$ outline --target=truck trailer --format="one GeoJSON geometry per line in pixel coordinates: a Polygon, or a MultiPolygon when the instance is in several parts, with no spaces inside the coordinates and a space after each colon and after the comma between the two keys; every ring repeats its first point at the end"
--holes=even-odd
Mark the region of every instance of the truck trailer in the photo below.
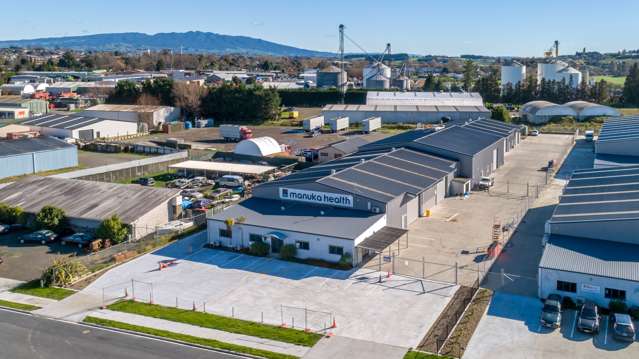
{"type": "Polygon", "coordinates": [[[230,141],[237,142],[248,139],[252,138],[252,130],[246,126],[234,125],[222,125],[218,128],[220,128],[220,136],[226,141],[230,141]]]}
{"type": "Polygon", "coordinates": [[[323,127],[324,125],[324,116],[315,116],[317,117],[313,117],[303,120],[303,129],[306,131],[312,131],[323,127]]]}
{"type": "Polygon", "coordinates": [[[350,128],[349,127],[349,117],[341,117],[337,118],[329,119],[328,122],[332,132],[338,132],[342,130],[350,128]]]}
{"type": "Polygon", "coordinates": [[[365,133],[370,133],[376,130],[381,128],[381,117],[372,117],[365,119],[362,121],[364,134],[365,133]]]}

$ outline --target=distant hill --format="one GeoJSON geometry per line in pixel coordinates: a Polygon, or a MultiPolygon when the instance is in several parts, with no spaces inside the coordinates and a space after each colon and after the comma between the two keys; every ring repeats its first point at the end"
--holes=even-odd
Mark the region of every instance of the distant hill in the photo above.
{"type": "Polygon", "coordinates": [[[182,33],[160,33],[152,35],[134,32],[126,33],[114,33],[90,35],[0,41],[0,49],[13,46],[20,47],[37,47],[70,49],[74,50],[121,51],[157,50],[172,49],[178,52],[181,46],[184,52],[197,53],[264,55],[287,56],[322,57],[333,56],[331,53],[303,49],[249,37],[225,35],[208,32],[191,31],[182,33]]]}

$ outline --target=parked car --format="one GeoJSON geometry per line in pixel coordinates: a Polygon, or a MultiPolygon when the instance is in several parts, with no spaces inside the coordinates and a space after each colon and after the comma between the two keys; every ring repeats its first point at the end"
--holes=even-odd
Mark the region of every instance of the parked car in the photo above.
{"type": "Polygon", "coordinates": [[[589,333],[598,333],[599,329],[600,319],[597,305],[592,302],[587,301],[583,305],[580,310],[578,317],[577,324],[577,329],[582,332],[589,333]]]}
{"type": "Polygon", "coordinates": [[[243,177],[236,175],[225,175],[217,179],[217,183],[219,187],[228,187],[232,188],[236,187],[243,186],[244,182],[244,181],[243,177]]]}
{"type": "Polygon", "coordinates": [[[542,133],[538,130],[533,130],[528,134],[531,136],[538,136],[542,133]]]}
{"type": "Polygon", "coordinates": [[[202,193],[192,189],[187,189],[180,192],[181,196],[195,199],[199,199],[204,197],[204,195],[202,193]]]}
{"type": "Polygon", "coordinates": [[[148,177],[141,177],[138,182],[140,185],[147,186],[154,186],[156,182],[155,179],[148,177]]]}
{"type": "Polygon", "coordinates": [[[42,244],[51,243],[57,239],[57,234],[50,230],[39,230],[37,231],[22,237],[20,240],[20,243],[31,242],[39,242],[42,244]]]}
{"type": "Polygon", "coordinates": [[[487,190],[494,185],[494,178],[490,176],[482,176],[479,182],[478,187],[481,190],[487,190]]]}
{"type": "Polygon", "coordinates": [[[5,234],[11,232],[11,229],[12,231],[11,225],[4,224],[0,224],[0,234],[5,234]]]}
{"type": "Polygon", "coordinates": [[[618,340],[623,341],[628,341],[632,342],[635,338],[635,330],[634,325],[631,318],[628,314],[614,313],[611,318],[613,323],[613,337],[618,340]]]}
{"type": "Polygon", "coordinates": [[[540,321],[543,326],[550,328],[559,328],[561,323],[561,297],[556,294],[552,294],[544,301],[544,305],[542,309],[541,317],[540,321]]]}
{"type": "Polygon", "coordinates": [[[185,188],[189,185],[189,180],[184,178],[180,178],[176,179],[167,183],[167,187],[174,188],[184,189],[185,188]]]}
{"type": "Polygon", "coordinates": [[[71,235],[63,238],[62,237],[61,243],[64,245],[70,243],[77,244],[79,248],[81,248],[86,245],[93,241],[93,236],[89,234],[85,233],[75,233],[71,235]]]}

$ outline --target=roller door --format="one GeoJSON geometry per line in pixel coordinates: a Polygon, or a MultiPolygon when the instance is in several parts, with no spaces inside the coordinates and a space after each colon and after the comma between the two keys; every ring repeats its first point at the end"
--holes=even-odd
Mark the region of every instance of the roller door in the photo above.
{"type": "Polygon", "coordinates": [[[444,199],[446,194],[446,183],[445,179],[436,184],[436,204],[437,204],[441,203],[444,199]]]}
{"type": "Polygon", "coordinates": [[[407,210],[406,215],[407,213],[407,224],[411,223],[417,219],[419,215],[419,197],[415,197],[415,198],[411,200],[406,204],[407,210]]]}

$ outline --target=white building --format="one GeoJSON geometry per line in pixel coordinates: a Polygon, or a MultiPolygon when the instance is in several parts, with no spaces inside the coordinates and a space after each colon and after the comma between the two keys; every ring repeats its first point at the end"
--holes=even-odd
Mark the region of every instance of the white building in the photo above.
{"type": "Polygon", "coordinates": [[[557,60],[551,60],[550,62],[544,63],[538,63],[537,74],[538,83],[541,83],[542,79],[546,81],[553,81],[560,82],[565,81],[566,84],[574,88],[576,88],[580,86],[582,82],[582,73],[578,70],[570,66],[565,62],[557,60]]]}
{"type": "Polygon", "coordinates": [[[176,121],[180,118],[180,109],[175,107],[165,106],[135,105],[124,105],[103,104],[90,107],[81,112],[80,115],[91,117],[95,117],[146,124],[150,130],[166,123],[176,121]]]}
{"type": "Polygon", "coordinates": [[[234,151],[235,154],[253,156],[259,157],[263,157],[271,155],[282,152],[282,150],[279,144],[276,140],[271,137],[264,136],[266,137],[261,137],[244,140],[238,143],[234,151]]]}
{"type": "Polygon", "coordinates": [[[123,121],[101,118],[91,116],[75,115],[50,114],[45,116],[29,119],[20,124],[28,126],[33,130],[38,131],[43,135],[61,138],[70,138],[88,141],[100,138],[110,138],[138,134],[138,124],[134,122],[123,121]]]}
{"type": "Polygon", "coordinates": [[[501,66],[501,85],[502,89],[509,85],[513,86],[524,81],[526,77],[526,66],[521,64],[517,62],[514,62],[510,65],[505,65],[501,66]]]}
{"type": "Polygon", "coordinates": [[[33,95],[36,91],[35,87],[31,84],[22,83],[20,84],[4,84],[0,86],[0,95],[10,95],[26,97],[33,95]]]}

